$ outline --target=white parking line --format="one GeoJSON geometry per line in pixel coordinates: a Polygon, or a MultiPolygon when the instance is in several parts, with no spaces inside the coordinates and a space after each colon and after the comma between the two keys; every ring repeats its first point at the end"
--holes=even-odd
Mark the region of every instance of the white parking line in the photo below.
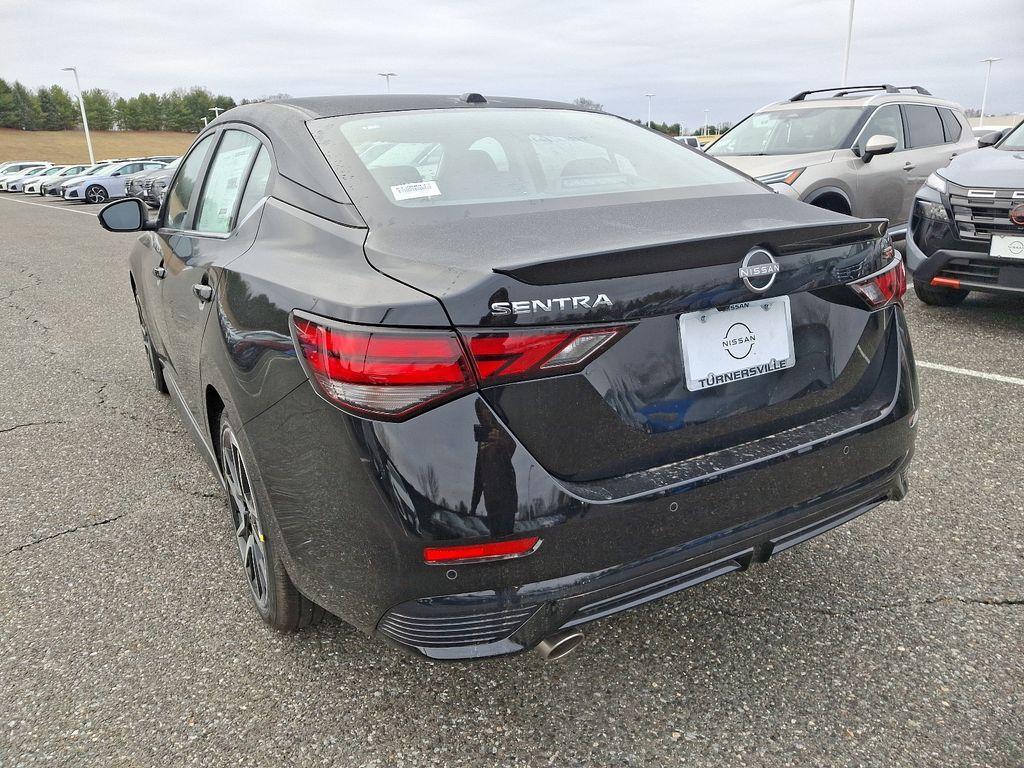
{"type": "Polygon", "coordinates": [[[38,207],[45,207],[49,209],[70,212],[95,217],[97,214],[91,211],[76,210],[76,209],[42,203],[21,200],[11,199],[5,196],[0,196],[0,200],[4,200],[8,202],[28,205],[38,207]]]}
{"type": "Polygon", "coordinates": [[[977,378],[1020,386],[1024,386],[1024,379],[961,368],[941,364],[922,361],[918,360],[915,364],[920,368],[924,368],[938,370],[977,378]]]}

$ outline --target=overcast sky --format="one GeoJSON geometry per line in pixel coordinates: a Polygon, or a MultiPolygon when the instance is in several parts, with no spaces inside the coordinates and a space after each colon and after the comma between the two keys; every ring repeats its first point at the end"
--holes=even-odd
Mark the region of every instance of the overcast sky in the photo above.
{"type": "MultiPolygon", "coordinates": [[[[806,89],[840,84],[848,0],[717,0],[649,2],[645,0],[581,0],[361,2],[330,0],[228,3],[215,0],[39,2],[0,0],[0,29],[7,31],[0,53],[0,77],[34,86],[70,80],[60,66],[78,65],[83,88],[102,87],[123,95],[200,85],[238,99],[285,92],[293,96],[383,92],[384,82],[376,73],[394,70],[393,92],[458,93],[467,91],[568,100],[582,95],[603,103],[608,111],[632,117],[646,118],[646,92],[655,92],[653,119],[698,126],[708,107],[712,121],[736,120],[759,106],[806,89]],[[46,41],[60,41],[57,52],[46,41]]],[[[981,105],[986,55],[1005,58],[994,66],[987,112],[1024,112],[1024,0],[857,0],[850,83],[918,84],[969,107],[981,105]]]]}

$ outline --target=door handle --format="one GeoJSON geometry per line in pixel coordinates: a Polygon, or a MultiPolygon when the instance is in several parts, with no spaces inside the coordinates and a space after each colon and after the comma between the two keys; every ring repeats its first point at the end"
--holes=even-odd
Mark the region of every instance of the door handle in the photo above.
{"type": "Polygon", "coordinates": [[[917,167],[915,165],[909,162],[906,162],[903,167],[904,170],[909,171],[913,170],[917,167]]]}
{"type": "Polygon", "coordinates": [[[162,266],[158,266],[153,269],[153,274],[157,279],[161,279],[165,278],[166,274],[166,269],[162,266]]]}
{"type": "Polygon", "coordinates": [[[211,300],[213,296],[213,290],[212,286],[200,283],[192,286],[193,293],[198,297],[201,302],[205,303],[211,300]]]}

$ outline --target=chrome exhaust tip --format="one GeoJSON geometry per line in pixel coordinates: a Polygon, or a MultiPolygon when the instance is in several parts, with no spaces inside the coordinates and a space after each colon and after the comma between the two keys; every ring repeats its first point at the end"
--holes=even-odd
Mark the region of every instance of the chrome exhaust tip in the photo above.
{"type": "Polygon", "coordinates": [[[572,653],[583,641],[584,637],[583,633],[577,630],[568,630],[553,634],[540,642],[534,650],[544,661],[558,661],[572,653]]]}

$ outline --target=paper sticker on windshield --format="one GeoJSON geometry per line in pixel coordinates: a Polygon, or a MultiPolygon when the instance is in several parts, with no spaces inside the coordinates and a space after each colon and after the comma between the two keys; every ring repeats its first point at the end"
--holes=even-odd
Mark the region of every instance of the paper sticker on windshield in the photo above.
{"type": "Polygon", "coordinates": [[[398,185],[394,185],[390,187],[393,197],[397,201],[436,196],[441,194],[437,184],[433,181],[425,181],[423,182],[409,183],[398,185]]]}

